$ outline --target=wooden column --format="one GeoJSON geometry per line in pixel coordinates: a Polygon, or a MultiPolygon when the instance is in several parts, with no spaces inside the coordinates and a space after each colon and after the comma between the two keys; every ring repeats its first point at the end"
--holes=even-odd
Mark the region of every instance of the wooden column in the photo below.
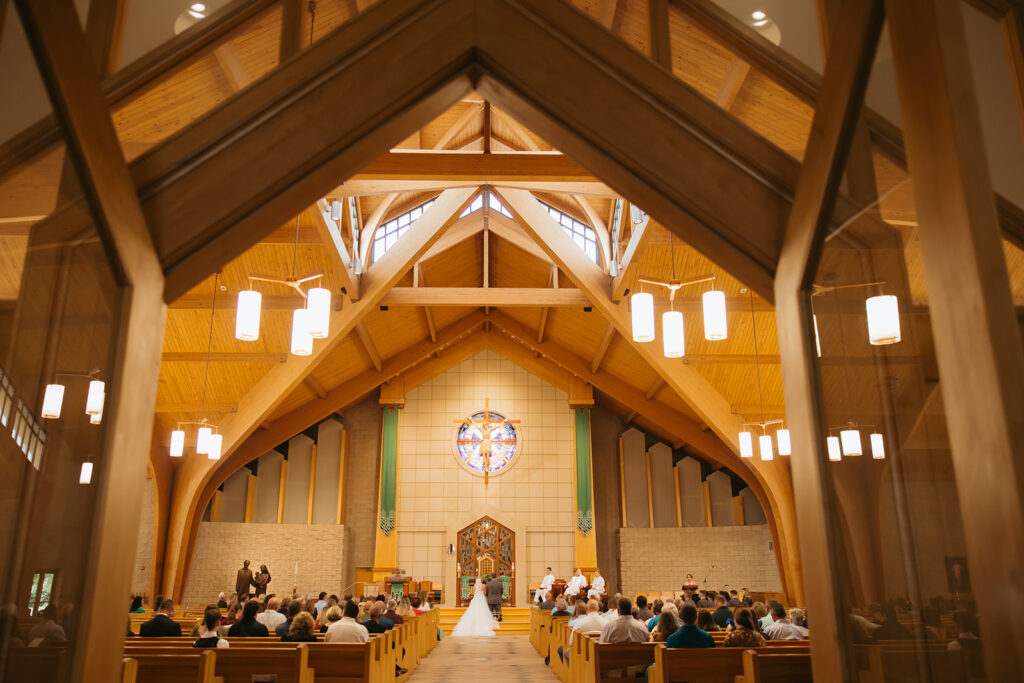
{"type": "Polygon", "coordinates": [[[912,180],[933,333],[972,579],[976,586],[997,587],[994,593],[982,592],[979,606],[982,634],[1001,634],[1000,644],[985,642],[986,675],[992,680],[1020,680],[1024,674],[1024,625],[1016,616],[1016,607],[1024,601],[1024,498],[1024,390],[1024,353],[1010,286],[984,145],[960,6],[953,0],[886,0],[908,160],[912,180]]]}
{"type": "Polygon", "coordinates": [[[123,616],[108,606],[119,603],[129,591],[142,490],[146,472],[146,453],[150,447],[166,306],[162,300],[165,280],[105,103],[86,39],[71,0],[17,0],[16,5],[81,182],[85,198],[120,290],[115,349],[104,415],[106,426],[94,481],[97,488],[88,554],[81,559],[85,566],[85,579],[76,640],[70,654],[71,680],[114,680],[120,677],[122,641],[109,636],[124,630],[123,616]]]}
{"type": "Polygon", "coordinates": [[[302,11],[308,0],[282,0],[282,17],[279,47],[279,64],[284,62],[299,52],[302,44],[302,11]]]}
{"type": "Polygon", "coordinates": [[[812,636],[812,664],[815,680],[854,681],[856,675],[848,633],[840,581],[842,561],[839,516],[824,446],[827,431],[821,398],[810,294],[826,231],[829,226],[884,19],[880,0],[850,0],[842,4],[840,25],[845,28],[835,33],[823,80],[822,88],[783,243],[775,283],[776,313],[787,413],[793,439],[793,454],[790,458],[804,572],[804,589],[808,607],[816,616],[816,631],[812,636]]]}
{"type": "Polygon", "coordinates": [[[92,51],[99,77],[102,79],[118,71],[123,43],[124,26],[129,0],[90,0],[86,24],[86,35],[92,51]]]}
{"type": "Polygon", "coordinates": [[[671,48],[668,0],[649,0],[649,10],[652,58],[656,62],[667,69],[671,70],[671,48]]]}

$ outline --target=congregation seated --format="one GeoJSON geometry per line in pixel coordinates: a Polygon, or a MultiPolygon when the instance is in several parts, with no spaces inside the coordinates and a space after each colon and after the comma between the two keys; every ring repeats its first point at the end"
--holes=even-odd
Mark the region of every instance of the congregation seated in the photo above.
{"type": "MultiPolygon", "coordinates": [[[[714,648],[714,639],[710,634],[697,625],[698,615],[697,609],[691,605],[684,605],[681,614],[682,625],[665,640],[667,648],[714,648]]],[[[710,618],[710,614],[706,611],[701,613],[710,618]]]]}
{"type": "Polygon", "coordinates": [[[342,619],[343,615],[342,608],[335,604],[328,607],[319,614],[318,619],[320,633],[327,633],[330,626],[342,619]]]}
{"type": "MultiPolygon", "coordinates": [[[[403,615],[399,614],[397,610],[399,603],[393,598],[386,601],[386,610],[381,617],[391,621],[393,625],[400,625],[404,624],[404,620],[403,615]]],[[[403,601],[408,599],[403,597],[403,601]]]]}
{"type": "Polygon", "coordinates": [[[713,619],[719,627],[725,629],[734,616],[732,610],[729,609],[725,595],[721,594],[717,594],[714,601],[716,609],[712,614],[713,619]]]}
{"type": "Polygon", "coordinates": [[[636,597],[637,618],[645,622],[651,619],[654,615],[648,608],[648,601],[645,595],[640,595],[636,597]]]}
{"type": "Polygon", "coordinates": [[[582,601],[576,601],[573,606],[573,615],[567,623],[570,629],[574,628],[575,624],[586,615],[587,608],[586,606],[589,601],[586,602],[582,601]]]}
{"type": "Polygon", "coordinates": [[[607,620],[615,620],[620,614],[619,610],[623,596],[620,593],[616,593],[614,597],[608,599],[606,603],[607,608],[603,615],[607,620]]]}
{"type": "Polygon", "coordinates": [[[199,623],[200,628],[197,640],[194,642],[193,647],[198,648],[225,648],[229,647],[229,642],[218,636],[218,629],[221,619],[221,614],[218,607],[214,606],[212,609],[208,608],[205,612],[203,620],[199,623]]]}
{"type": "Polygon", "coordinates": [[[288,631],[284,635],[280,636],[280,640],[286,642],[317,642],[315,631],[313,616],[308,611],[301,611],[292,618],[288,631]]]}
{"type": "Polygon", "coordinates": [[[896,606],[891,603],[886,603],[882,608],[882,613],[883,617],[881,626],[874,630],[872,635],[876,641],[881,640],[908,640],[912,638],[910,631],[904,625],[899,622],[896,606]]]}
{"type": "Polygon", "coordinates": [[[607,623],[600,611],[600,604],[596,599],[592,599],[586,602],[585,611],[585,615],[576,620],[573,624],[569,644],[572,645],[575,633],[580,632],[602,632],[607,623]]]}
{"type": "Polygon", "coordinates": [[[324,642],[341,642],[360,643],[369,641],[369,632],[365,626],[359,623],[356,619],[360,611],[359,607],[355,602],[350,600],[345,605],[342,618],[329,626],[324,638],[324,642]]]}
{"type": "Polygon", "coordinates": [[[282,602],[279,597],[274,596],[269,598],[266,602],[266,608],[258,613],[256,617],[257,621],[265,626],[268,630],[276,630],[277,626],[286,620],[287,617],[279,612],[282,602]]]}
{"type": "Polygon", "coordinates": [[[559,597],[556,601],[552,613],[552,617],[571,616],[573,615],[569,610],[569,606],[565,598],[559,597]]]}
{"type": "Polygon", "coordinates": [[[981,648],[980,640],[977,634],[977,627],[976,620],[966,611],[960,610],[955,612],[953,618],[955,626],[958,632],[957,638],[947,645],[947,650],[953,651],[958,650],[977,650],[981,648]]]}
{"type": "Polygon", "coordinates": [[[217,632],[220,637],[226,637],[231,627],[241,618],[242,607],[237,601],[232,601],[227,610],[227,615],[222,620],[217,632]]]}
{"type": "Polygon", "coordinates": [[[370,634],[379,633],[384,633],[390,629],[386,623],[382,623],[381,617],[385,609],[384,604],[374,601],[370,606],[368,612],[368,616],[363,625],[370,634]]]}
{"type": "Polygon", "coordinates": [[[772,612],[779,603],[774,599],[768,599],[765,610],[765,615],[760,618],[759,622],[760,626],[759,630],[763,633],[765,629],[769,627],[774,622],[774,618],[772,616],[772,612]]]}
{"type": "Polygon", "coordinates": [[[139,632],[139,636],[144,637],[178,637],[182,636],[180,624],[172,620],[174,613],[174,605],[172,601],[168,599],[162,599],[159,605],[156,615],[150,620],[141,625],[139,632]]]}
{"type": "Polygon", "coordinates": [[[741,606],[741,601],[738,594],[738,590],[733,589],[729,593],[727,604],[728,607],[733,608],[741,606]]]}
{"type": "Polygon", "coordinates": [[[40,614],[41,617],[39,622],[35,624],[29,632],[27,638],[27,643],[31,646],[39,644],[40,642],[51,641],[59,642],[67,640],[67,635],[63,625],[56,623],[54,618],[57,610],[56,606],[52,602],[44,608],[40,614]]]}
{"type": "Polygon", "coordinates": [[[699,593],[699,597],[695,605],[700,608],[710,608],[714,606],[714,604],[710,598],[707,591],[701,590],[699,593]]]}
{"type": "Polygon", "coordinates": [[[143,605],[143,600],[142,596],[134,596],[131,602],[129,612],[132,614],[145,614],[145,609],[143,605]]]}
{"type": "Polygon", "coordinates": [[[228,637],[267,637],[269,633],[268,629],[262,624],[256,621],[256,616],[259,606],[255,600],[250,600],[245,603],[240,620],[230,626],[228,633],[228,637]]]}
{"type": "Polygon", "coordinates": [[[228,604],[226,600],[226,596],[224,592],[219,592],[217,604],[218,609],[224,609],[228,607],[228,604]]]}
{"type": "Polygon", "coordinates": [[[723,630],[713,621],[711,612],[707,610],[700,610],[697,619],[697,626],[704,631],[709,633],[723,630]]]}
{"type": "Polygon", "coordinates": [[[770,640],[802,640],[808,638],[808,630],[799,625],[803,622],[803,611],[796,608],[790,610],[788,619],[784,606],[777,603],[773,611],[774,623],[764,630],[764,635],[770,640]]]}
{"type": "Polygon", "coordinates": [[[275,626],[274,631],[275,635],[280,638],[288,633],[294,619],[299,613],[303,611],[303,601],[294,599],[288,603],[287,612],[287,618],[275,626]]]}
{"type": "Polygon", "coordinates": [[[675,604],[670,602],[663,606],[660,617],[654,629],[650,633],[650,640],[653,642],[664,642],[679,629],[680,625],[675,604]]]}
{"type": "Polygon", "coordinates": [[[643,623],[632,617],[632,603],[629,598],[619,597],[617,616],[606,623],[601,632],[599,639],[599,643],[641,643],[649,641],[650,635],[643,623]]]}
{"type": "Polygon", "coordinates": [[[763,647],[766,642],[765,638],[758,632],[754,624],[752,611],[748,608],[740,607],[735,611],[733,629],[726,637],[722,643],[723,647],[763,647]]]}

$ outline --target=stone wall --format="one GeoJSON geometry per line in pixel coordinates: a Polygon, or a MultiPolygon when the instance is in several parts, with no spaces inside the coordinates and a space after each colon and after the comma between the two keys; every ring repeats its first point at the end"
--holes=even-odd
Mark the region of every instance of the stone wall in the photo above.
{"type": "Polygon", "coordinates": [[[202,522],[182,603],[189,606],[215,602],[218,592],[233,592],[237,571],[248,558],[254,571],[262,564],[267,565],[272,577],[268,591],[279,594],[291,591],[298,562],[297,589],[302,594],[314,594],[324,591],[341,594],[343,586],[345,526],[335,525],[298,525],[214,522],[202,522]]]}
{"type": "Polygon", "coordinates": [[[752,591],[781,592],[781,583],[767,525],[754,526],[689,527],[677,528],[623,528],[618,531],[619,567],[622,593],[631,597],[638,591],[679,591],[687,573],[691,573],[701,586],[710,569],[707,587],[713,589],[746,587],[752,591]]]}
{"type": "MultiPolygon", "coordinates": [[[[139,529],[132,576],[131,593],[136,594],[148,594],[151,588],[153,552],[153,537],[155,521],[155,505],[154,482],[150,477],[144,481],[140,513],[139,529]]],[[[148,596],[151,601],[156,596],[148,596]]]]}

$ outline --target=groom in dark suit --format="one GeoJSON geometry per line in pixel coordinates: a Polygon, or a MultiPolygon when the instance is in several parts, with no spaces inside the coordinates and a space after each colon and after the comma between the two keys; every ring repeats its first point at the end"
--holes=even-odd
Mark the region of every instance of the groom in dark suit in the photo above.
{"type": "Polygon", "coordinates": [[[499,622],[502,621],[501,611],[503,588],[503,584],[496,574],[492,574],[486,585],[485,590],[486,600],[492,613],[499,622]]]}

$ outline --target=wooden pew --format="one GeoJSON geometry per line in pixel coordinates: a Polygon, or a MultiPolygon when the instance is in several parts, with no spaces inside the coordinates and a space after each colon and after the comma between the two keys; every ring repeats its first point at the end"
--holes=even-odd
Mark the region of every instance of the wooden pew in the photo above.
{"type": "Polygon", "coordinates": [[[135,659],[125,657],[122,661],[122,670],[121,683],[136,683],[138,663],[135,659]]]}
{"type": "Polygon", "coordinates": [[[577,679],[578,683],[596,683],[610,672],[624,670],[623,677],[633,677],[633,671],[644,671],[654,663],[657,645],[652,643],[598,643],[596,638],[586,637],[584,647],[589,650],[582,673],[582,679],[577,679]]]}
{"type": "Polygon", "coordinates": [[[28,681],[34,683],[61,680],[65,677],[68,660],[66,642],[62,646],[52,647],[25,647],[11,648],[9,652],[5,680],[16,681],[28,681]]]}
{"type": "MultiPolygon", "coordinates": [[[[655,666],[649,679],[653,683],[670,683],[674,681],[687,681],[691,683],[734,683],[736,677],[744,675],[743,655],[745,650],[740,648],[723,648],[719,647],[702,649],[676,648],[670,650],[660,643],[655,650],[655,666]]],[[[809,654],[809,649],[793,647],[780,654],[809,654]]],[[[774,655],[777,650],[757,647],[756,651],[774,655]]]]}
{"type": "Polygon", "coordinates": [[[384,676],[384,671],[374,670],[374,663],[380,663],[379,650],[384,641],[372,640],[369,645],[350,643],[322,643],[308,646],[308,664],[314,670],[316,683],[369,683],[379,680],[392,680],[384,676]]]}
{"type": "MultiPolygon", "coordinates": [[[[743,651],[743,683],[812,683],[812,676],[810,656],[809,652],[796,653],[772,651],[768,647],[743,651]]],[[[740,683],[740,678],[736,677],[736,683],[740,683]]]]}
{"type": "Polygon", "coordinates": [[[308,658],[309,652],[306,643],[295,645],[294,650],[284,649],[219,649],[216,653],[216,676],[223,677],[224,683],[251,683],[253,674],[277,674],[277,683],[314,683],[314,672],[309,666],[308,658]]]}
{"type": "Polygon", "coordinates": [[[155,654],[133,653],[131,657],[137,664],[136,683],[221,683],[221,679],[215,676],[216,652],[193,650],[189,652],[168,651],[174,653],[155,654]]]}
{"type": "Polygon", "coordinates": [[[572,631],[568,626],[567,620],[554,619],[552,623],[552,628],[550,642],[550,667],[564,683],[571,683],[570,675],[570,671],[563,658],[559,654],[559,649],[563,652],[569,652],[569,642],[572,631]]]}
{"type": "MultiPolygon", "coordinates": [[[[899,645],[859,646],[855,649],[867,651],[868,669],[861,671],[861,680],[865,683],[903,683],[919,680],[922,675],[919,670],[922,660],[927,663],[932,683],[955,683],[984,678],[984,672],[981,651],[948,651],[944,643],[915,643],[911,641],[901,641],[899,645]]],[[[858,657],[858,663],[863,667],[863,657],[858,657]]]]}

